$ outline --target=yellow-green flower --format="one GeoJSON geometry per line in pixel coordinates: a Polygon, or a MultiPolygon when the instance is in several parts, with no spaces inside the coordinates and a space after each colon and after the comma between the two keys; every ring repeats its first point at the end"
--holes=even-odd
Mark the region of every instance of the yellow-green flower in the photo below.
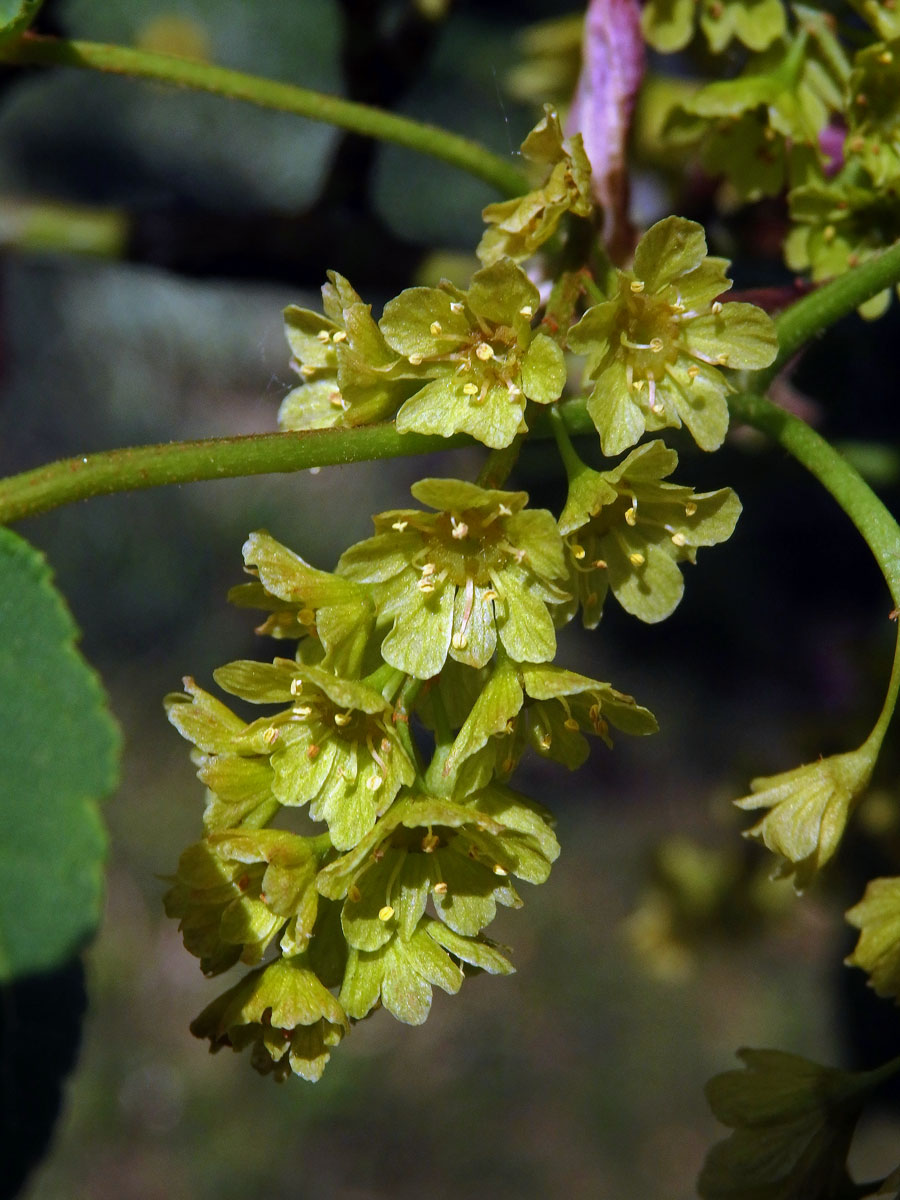
{"type": "Polygon", "coordinates": [[[570,598],[561,587],[567,574],[562,541],[550,512],[526,509],[527,493],[486,489],[462,480],[424,479],[411,488],[414,498],[440,511],[396,510],[375,516],[376,536],[346,550],[336,569],[343,577],[369,586],[377,608],[379,625],[392,623],[380,650],[386,662],[422,680],[437,675],[448,656],[474,667],[483,667],[493,656],[498,640],[516,661],[548,661],[555,655],[556,639],[551,607],[570,598]]]}
{"type": "Polygon", "coordinates": [[[260,1072],[282,1080],[293,1073],[313,1082],[319,1079],[330,1057],[330,1051],[350,1029],[343,1007],[299,957],[282,958],[251,972],[239,983],[210,1004],[191,1024],[191,1031],[196,1037],[208,1039],[213,1052],[229,1046],[236,1051],[252,1047],[252,1065],[260,1072]]]}
{"type": "Polygon", "coordinates": [[[187,848],[180,858],[174,884],[163,899],[167,916],[179,919],[185,947],[200,959],[204,974],[216,975],[240,960],[250,965],[258,963],[277,936],[283,954],[294,955],[306,948],[316,919],[318,894],[315,888],[316,862],[307,839],[284,831],[244,829],[212,836],[187,848]]]}
{"type": "Polygon", "coordinates": [[[506,258],[478,271],[465,292],[445,282],[438,288],[420,287],[409,289],[387,303],[379,325],[389,345],[403,356],[422,383],[397,412],[397,430],[445,435],[464,431],[493,449],[508,446],[519,431],[527,429],[523,413],[528,400],[544,405],[559,399],[567,377],[562,349],[546,334],[531,329],[540,301],[538,290],[519,267],[506,258]]]}
{"type": "Polygon", "coordinates": [[[657,223],[643,236],[636,250],[633,271],[616,271],[612,298],[590,308],[568,334],[569,348],[587,357],[585,377],[595,382],[588,398],[588,411],[600,435],[604,455],[615,456],[635,444],[646,431],[686,425],[701,448],[712,451],[722,444],[728,425],[727,393],[733,389],[721,368],[760,369],[774,360],[778,340],[770,317],[749,303],[721,303],[717,298],[731,286],[724,259],[707,257],[705,235],[700,224],[671,216],[657,223]]]}

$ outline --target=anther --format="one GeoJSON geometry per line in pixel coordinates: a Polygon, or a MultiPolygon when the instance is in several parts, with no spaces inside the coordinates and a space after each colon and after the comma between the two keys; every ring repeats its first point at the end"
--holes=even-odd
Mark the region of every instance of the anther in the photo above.
{"type": "Polygon", "coordinates": [[[482,341],[476,348],[475,352],[477,357],[482,361],[486,362],[494,357],[494,351],[490,344],[482,341]]]}
{"type": "Polygon", "coordinates": [[[332,341],[335,343],[339,343],[347,339],[347,332],[344,330],[336,330],[332,335],[332,341]]]}
{"type": "Polygon", "coordinates": [[[448,884],[442,881],[435,884],[433,888],[433,895],[444,897],[448,891],[448,884]]]}
{"type": "MultiPolygon", "coordinates": [[[[608,565],[606,561],[601,558],[598,558],[591,563],[592,567],[596,569],[606,569],[608,565]]],[[[592,603],[596,602],[597,596],[592,594],[592,598],[589,597],[589,602],[592,603]]]]}
{"type": "Polygon", "coordinates": [[[890,50],[885,49],[882,53],[877,56],[877,61],[883,65],[890,65],[893,61],[893,56],[890,50]]]}
{"type": "Polygon", "coordinates": [[[290,693],[292,696],[296,696],[302,691],[303,685],[303,680],[296,678],[291,681],[290,688],[290,693]]]}
{"type": "Polygon", "coordinates": [[[636,508],[633,506],[627,509],[624,514],[625,522],[631,527],[635,527],[637,520],[637,515],[636,508]]]}
{"type": "Polygon", "coordinates": [[[311,715],[312,711],[312,707],[309,705],[295,705],[292,710],[292,713],[302,719],[305,719],[311,715]]]}
{"type": "Polygon", "coordinates": [[[477,395],[479,391],[478,385],[474,383],[466,383],[463,388],[463,392],[465,395],[472,396],[477,395]]]}
{"type": "Polygon", "coordinates": [[[353,903],[358,903],[361,899],[361,891],[354,883],[348,890],[348,899],[353,903]]]}
{"type": "Polygon", "coordinates": [[[439,321],[433,321],[430,326],[430,333],[435,337],[439,336],[442,332],[442,327],[439,321]]]}
{"type": "Polygon", "coordinates": [[[711,307],[711,311],[713,315],[717,315],[721,313],[723,308],[723,304],[717,300],[712,303],[711,307]]]}
{"type": "Polygon", "coordinates": [[[649,348],[652,352],[657,353],[661,352],[663,348],[663,340],[657,336],[651,339],[649,343],[649,348]]]}
{"type": "Polygon", "coordinates": [[[482,596],[482,601],[487,602],[495,600],[498,598],[498,593],[493,589],[487,589],[482,596]]]}
{"type": "Polygon", "coordinates": [[[316,368],[310,364],[302,364],[299,369],[300,374],[306,378],[308,378],[315,374],[316,368]]]}
{"type": "Polygon", "coordinates": [[[391,528],[396,531],[402,533],[406,529],[408,525],[408,521],[403,519],[399,519],[392,524],[391,528]]]}
{"type": "Polygon", "coordinates": [[[501,502],[498,506],[497,512],[499,516],[512,516],[512,510],[505,504],[501,502]]]}
{"type": "Polygon", "coordinates": [[[308,626],[315,624],[315,611],[310,608],[301,608],[297,614],[297,619],[299,623],[308,626]]]}
{"type": "Polygon", "coordinates": [[[408,360],[411,365],[416,366],[421,365],[424,356],[420,353],[416,352],[408,356],[408,360]]]}
{"type": "Polygon", "coordinates": [[[433,593],[435,590],[435,583],[428,577],[424,576],[417,582],[417,587],[422,593],[427,595],[433,593]]]}
{"type": "Polygon", "coordinates": [[[457,650],[465,650],[468,645],[468,641],[465,635],[458,632],[453,635],[451,643],[453,648],[457,650]]]}
{"type": "Polygon", "coordinates": [[[379,911],[379,920],[386,922],[390,920],[394,915],[395,909],[389,904],[385,904],[379,911]]]}
{"type": "Polygon", "coordinates": [[[316,335],[317,340],[324,344],[330,342],[330,336],[328,331],[322,328],[316,335]]]}
{"type": "Polygon", "coordinates": [[[451,536],[457,540],[461,540],[468,536],[469,528],[465,522],[459,521],[455,517],[451,516],[451,536]]]}
{"type": "Polygon", "coordinates": [[[332,407],[345,410],[349,407],[338,390],[334,390],[329,395],[329,402],[332,407]]]}
{"type": "Polygon", "coordinates": [[[571,731],[578,731],[580,727],[578,722],[574,717],[569,717],[564,722],[564,727],[571,731]]]}
{"type": "Polygon", "coordinates": [[[421,846],[424,853],[433,853],[438,847],[440,843],[439,837],[432,832],[425,835],[422,839],[421,846]]]}
{"type": "Polygon", "coordinates": [[[645,556],[641,553],[636,551],[629,554],[628,557],[631,564],[636,567],[642,566],[645,562],[645,556]]]}
{"type": "Polygon", "coordinates": [[[630,282],[629,286],[632,293],[638,294],[643,292],[645,285],[643,280],[635,279],[630,282]]]}
{"type": "Polygon", "coordinates": [[[686,544],[686,539],[684,534],[680,532],[677,532],[672,535],[671,540],[674,545],[680,548],[686,544]]]}
{"type": "Polygon", "coordinates": [[[313,761],[318,754],[320,750],[319,746],[315,744],[311,744],[307,749],[306,753],[308,760],[313,761]]]}
{"type": "Polygon", "coordinates": [[[462,313],[464,308],[462,302],[458,301],[451,301],[450,305],[450,309],[453,313],[458,314],[462,313]]]}
{"type": "Polygon", "coordinates": [[[519,315],[528,319],[532,318],[534,314],[533,306],[526,304],[519,311],[519,315]]]}
{"type": "Polygon", "coordinates": [[[278,739],[280,735],[280,730],[276,727],[270,727],[264,732],[263,739],[266,744],[270,746],[274,744],[278,739]]]}
{"type": "Polygon", "coordinates": [[[700,373],[700,368],[693,364],[687,368],[687,374],[691,382],[695,380],[700,373]]]}
{"type": "Polygon", "coordinates": [[[686,516],[691,517],[696,514],[697,510],[697,505],[694,501],[690,501],[685,504],[685,512],[686,516]]]}
{"type": "Polygon", "coordinates": [[[366,786],[367,790],[374,792],[380,789],[384,782],[383,778],[376,772],[367,777],[366,786]]]}
{"type": "Polygon", "coordinates": [[[833,224],[829,224],[823,229],[822,236],[824,241],[829,242],[833,241],[836,236],[837,231],[833,224]]]}
{"type": "Polygon", "coordinates": [[[352,718],[352,714],[351,710],[346,712],[335,712],[333,717],[335,725],[340,727],[344,727],[348,725],[352,718]]]}
{"type": "Polygon", "coordinates": [[[494,874],[503,877],[508,876],[509,872],[499,864],[494,864],[492,868],[494,874]]]}

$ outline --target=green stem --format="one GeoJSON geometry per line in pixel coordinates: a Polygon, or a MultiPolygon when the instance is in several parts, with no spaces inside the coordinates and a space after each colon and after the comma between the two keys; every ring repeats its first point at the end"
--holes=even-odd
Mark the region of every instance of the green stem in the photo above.
{"type": "Polygon", "coordinates": [[[419,781],[424,780],[424,767],[409,726],[409,719],[424,681],[408,675],[394,706],[394,725],[399,739],[410,760],[414,764],[419,781]]]}
{"type": "Polygon", "coordinates": [[[29,35],[0,47],[0,61],[13,65],[70,66],[133,77],[198,90],[338,126],[356,134],[388,141],[447,162],[489,183],[503,194],[513,196],[527,191],[527,181],[515,165],[472,140],[440,128],[353,101],[210,64],[123,46],[29,35]]]}
{"type": "Polygon", "coordinates": [[[572,443],[566,424],[559,406],[555,405],[550,408],[548,415],[549,423],[559,451],[570,484],[585,471],[589,469],[577,453],[572,443]]]}
{"type": "MultiPolygon", "coordinates": [[[[47,512],[60,506],[100,495],[199,481],[295,471],[325,466],[416,455],[480,444],[462,433],[446,438],[438,435],[398,434],[392,422],[356,428],[252,435],[130,447],[64,459],[0,480],[0,525],[47,512]]],[[[593,428],[583,401],[570,401],[563,407],[566,423],[573,433],[587,433],[593,428]]],[[[536,414],[533,436],[551,437],[548,419],[543,412],[536,414]]]]}
{"type": "MultiPolygon", "coordinates": [[[[811,473],[836,500],[869,546],[885,578],[896,608],[900,608],[900,528],[890,512],[857,471],[834,447],[800,418],[779,408],[762,395],[742,394],[732,398],[730,405],[733,416],[769,435],[811,473]]],[[[900,629],[891,676],[882,710],[866,742],[867,747],[877,755],[893,714],[900,691],[900,629]]]]}
{"type": "Polygon", "coordinates": [[[764,371],[754,374],[752,387],[762,392],[806,343],[879,292],[900,282],[900,241],[893,246],[798,300],[774,319],[779,340],[779,352],[773,364],[764,371]]]}

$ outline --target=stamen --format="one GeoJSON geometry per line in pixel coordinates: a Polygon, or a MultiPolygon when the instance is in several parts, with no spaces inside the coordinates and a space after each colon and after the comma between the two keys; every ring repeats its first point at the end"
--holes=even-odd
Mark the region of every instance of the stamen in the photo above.
{"type": "Polygon", "coordinates": [[[630,527],[634,527],[637,522],[636,502],[633,501],[632,506],[627,509],[624,514],[624,518],[626,522],[630,527]]]}
{"type": "Polygon", "coordinates": [[[719,315],[722,311],[723,307],[723,303],[717,300],[712,303],[711,308],[711,313],[714,315],[719,315]]]}
{"type": "Polygon", "coordinates": [[[465,395],[472,396],[477,395],[480,389],[478,385],[474,383],[466,383],[463,388],[463,392],[465,395]]]}
{"type": "Polygon", "coordinates": [[[379,919],[383,922],[387,922],[394,916],[395,910],[390,904],[385,904],[379,911],[379,919]]]}
{"type": "Polygon", "coordinates": [[[359,903],[362,897],[361,890],[353,883],[348,890],[348,899],[353,903],[359,903]]]}
{"type": "Polygon", "coordinates": [[[317,340],[324,344],[330,342],[330,335],[328,331],[322,328],[316,335],[317,340]]]}
{"type": "Polygon", "coordinates": [[[320,751],[320,747],[315,744],[311,744],[307,749],[306,753],[308,760],[313,761],[320,751]]]}
{"type": "Polygon", "coordinates": [[[290,688],[290,693],[292,696],[296,696],[302,691],[303,685],[303,680],[296,678],[291,681],[290,688]]]}
{"type": "Polygon", "coordinates": [[[694,501],[690,501],[685,504],[685,512],[686,516],[691,517],[695,515],[697,511],[697,505],[694,501]]]}
{"type": "Polygon", "coordinates": [[[263,736],[263,739],[266,744],[270,746],[276,742],[280,736],[279,728],[270,726],[265,732],[263,736]]]}
{"type": "Polygon", "coordinates": [[[440,881],[434,885],[433,890],[434,895],[442,897],[446,895],[448,891],[448,886],[446,882],[440,881]]]}
{"type": "Polygon", "coordinates": [[[396,531],[402,533],[407,527],[409,523],[407,520],[399,519],[392,524],[391,528],[396,531]]]}
{"type": "Polygon", "coordinates": [[[430,326],[430,333],[435,337],[439,336],[442,332],[442,327],[439,321],[433,321],[430,326]]]}
{"type": "Polygon", "coordinates": [[[317,368],[309,364],[303,363],[299,369],[299,373],[306,378],[308,378],[315,374],[317,368]]]}
{"type": "Polygon", "coordinates": [[[686,539],[684,534],[679,531],[672,534],[671,539],[674,545],[680,548],[686,544],[686,539]]]}
{"type": "Polygon", "coordinates": [[[490,344],[486,342],[481,342],[476,348],[475,352],[477,357],[484,362],[488,361],[494,357],[494,351],[490,344]]]}
{"type": "Polygon", "coordinates": [[[411,365],[416,366],[421,365],[423,361],[423,354],[416,352],[408,356],[408,360],[411,365]]]}
{"type": "Polygon", "coordinates": [[[292,714],[304,720],[312,714],[312,706],[308,705],[295,705],[292,709],[292,714]]]}
{"type": "Polygon", "coordinates": [[[458,301],[451,301],[450,305],[450,309],[453,313],[458,314],[462,313],[464,309],[462,302],[458,301]]]}
{"type": "Polygon", "coordinates": [[[635,279],[630,282],[629,286],[632,293],[639,294],[644,291],[645,285],[644,280],[635,279]]]}
{"type": "Polygon", "coordinates": [[[333,718],[336,725],[340,727],[344,727],[348,725],[352,718],[352,711],[348,711],[346,712],[335,712],[333,718]]]}
{"type": "Polygon", "coordinates": [[[451,536],[457,540],[461,540],[468,536],[469,528],[465,522],[458,520],[455,516],[451,516],[451,536]]]}
{"type": "Polygon", "coordinates": [[[347,339],[347,332],[344,330],[336,330],[332,335],[332,341],[335,343],[339,343],[347,339]]]}
{"type": "Polygon", "coordinates": [[[519,315],[529,319],[533,317],[534,313],[533,307],[529,304],[525,304],[519,311],[519,315]]]}
{"type": "Polygon", "coordinates": [[[645,562],[645,556],[641,553],[636,551],[628,554],[628,558],[632,565],[636,567],[642,566],[645,562]]]}

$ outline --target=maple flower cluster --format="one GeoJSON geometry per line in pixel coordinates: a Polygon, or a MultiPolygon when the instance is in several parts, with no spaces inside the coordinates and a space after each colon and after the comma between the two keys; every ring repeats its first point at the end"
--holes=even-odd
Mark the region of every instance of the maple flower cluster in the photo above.
{"type": "Polygon", "coordinates": [[[333,272],[323,290],[323,313],[292,306],[285,313],[287,337],[302,381],[281,405],[281,428],[310,429],[395,419],[398,431],[469,436],[502,453],[546,410],[570,481],[563,514],[529,506],[527,493],[451,478],[423,478],[411,488],[416,505],[377,514],[372,536],[346,549],[332,572],[317,569],[262,530],[243,546],[249,581],[231,591],[234,603],[265,612],[259,630],[282,650],[270,662],[235,661],[213,673],[218,687],[241,703],[239,713],[191,679],[166,701],[170,720],[189,743],[207,795],[204,837],[183,853],[164,901],[188,948],[211,977],[243,962],[251,972],[205,1008],[191,1028],[213,1048],[247,1049],[260,1072],[315,1080],[352,1025],[382,1007],[409,1025],[426,1020],[435,986],[452,994],[473,973],[507,974],[514,968],[486,933],[499,907],[520,907],[519,885],[543,883],[559,852],[550,812],[509,784],[522,756],[532,752],[574,770],[584,763],[592,739],[610,748],[614,732],[643,736],[657,728],[652,714],[614,686],[557,664],[557,631],[580,611],[586,627],[598,624],[607,592],[640,620],[658,622],[676,607],[684,590],[680,566],[731,534],[741,508],[731,489],[702,494],[667,481],[678,459],[659,439],[634,447],[645,432],[684,424],[705,450],[720,445],[727,425],[728,368],[765,367],[776,353],[773,325],[757,308],[717,300],[729,285],[723,260],[708,257],[702,228],[672,217],[652,227],[637,247],[633,270],[607,271],[604,300],[578,312],[578,287],[563,324],[543,320],[541,293],[518,261],[564,237],[564,222],[594,220],[590,170],[579,138],[564,139],[555,113],[548,111],[523,150],[544,176],[525,198],[488,207],[482,262],[466,291],[449,283],[408,289],[386,304],[379,321],[344,278],[333,272]],[[632,450],[622,461],[590,467],[578,457],[559,416],[573,352],[584,356],[589,411],[606,457],[632,450]]]}

